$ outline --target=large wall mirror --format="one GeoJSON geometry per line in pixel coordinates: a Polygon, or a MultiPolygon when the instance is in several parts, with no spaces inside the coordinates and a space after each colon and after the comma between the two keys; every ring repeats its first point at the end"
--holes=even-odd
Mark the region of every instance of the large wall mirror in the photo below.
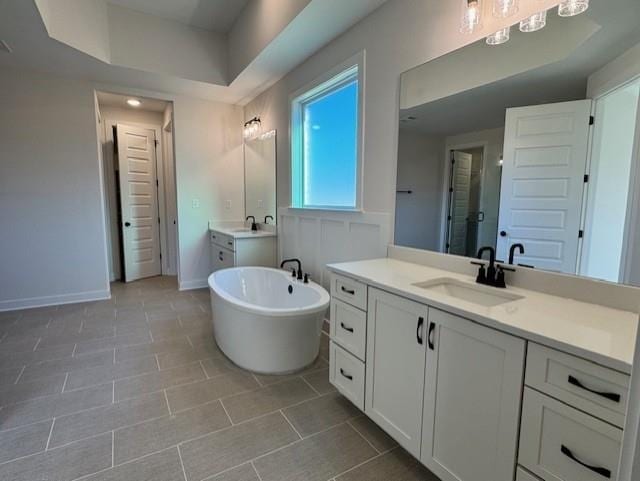
{"type": "Polygon", "coordinates": [[[273,130],[245,140],[244,150],[245,162],[245,216],[254,216],[257,222],[275,224],[276,220],[276,131],[273,130]]]}
{"type": "Polygon", "coordinates": [[[400,112],[396,209],[395,244],[472,257],[482,245],[494,247],[498,260],[507,261],[512,250],[515,264],[640,286],[640,147],[640,4],[637,0],[593,1],[590,9],[582,15],[568,18],[558,17],[555,9],[548,12],[547,27],[534,33],[522,33],[512,26],[510,42],[492,47],[482,40],[404,73],[401,79],[401,108],[400,112]]]}

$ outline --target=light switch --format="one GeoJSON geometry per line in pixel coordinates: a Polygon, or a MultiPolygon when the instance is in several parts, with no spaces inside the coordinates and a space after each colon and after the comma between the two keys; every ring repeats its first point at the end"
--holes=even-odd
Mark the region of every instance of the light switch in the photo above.
{"type": "Polygon", "coordinates": [[[194,198],[193,200],[192,198],[192,208],[195,209],[199,209],[200,207],[200,203],[199,199],[194,198]]]}
{"type": "Polygon", "coordinates": [[[264,204],[263,200],[258,200],[257,203],[257,207],[259,208],[263,208],[264,204]]]}

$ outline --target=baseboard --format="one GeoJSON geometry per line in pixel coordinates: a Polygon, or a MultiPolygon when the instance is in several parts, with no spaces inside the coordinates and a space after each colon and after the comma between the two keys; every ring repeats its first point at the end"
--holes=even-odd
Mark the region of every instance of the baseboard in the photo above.
{"type": "Polygon", "coordinates": [[[110,290],[99,290],[70,294],[19,299],[0,301],[0,312],[7,311],[59,305],[100,300],[110,299],[111,295],[110,290]]]}
{"type": "Polygon", "coordinates": [[[208,281],[205,277],[205,279],[200,279],[188,281],[180,282],[179,286],[179,290],[182,291],[204,288],[208,287],[208,281]]]}

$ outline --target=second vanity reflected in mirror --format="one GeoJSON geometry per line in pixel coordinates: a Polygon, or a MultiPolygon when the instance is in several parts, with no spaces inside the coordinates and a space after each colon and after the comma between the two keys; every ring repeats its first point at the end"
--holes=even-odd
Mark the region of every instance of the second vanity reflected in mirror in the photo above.
{"type": "Polygon", "coordinates": [[[260,134],[254,138],[245,139],[244,150],[245,178],[245,216],[254,216],[257,223],[264,223],[274,225],[276,221],[276,130],[260,134]]]}
{"type": "Polygon", "coordinates": [[[509,43],[490,47],[483,40],[408,71],[402,75],[396,206],[395,244],[475,258],[480,246],[492,246],[499,260],[508,262],[511,245],[522,244],[524,252],[514,249],[514,264],[640,286],[640,224],[637,214],[639,207],[640,77],[630,71],[630,65],[640,64],[639,6],[633,0],[623,0],[612,9],[607,2],[596,2],[586,14],[566,19],[549,13],[547,28],[534,33],[521,33],[514,26],[509,43]]]}

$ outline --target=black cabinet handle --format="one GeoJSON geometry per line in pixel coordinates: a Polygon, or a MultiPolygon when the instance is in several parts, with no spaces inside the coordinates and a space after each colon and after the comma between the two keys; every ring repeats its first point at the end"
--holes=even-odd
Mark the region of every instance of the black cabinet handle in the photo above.
{"type": "Polygon", "coordinates": [[[568,375],[568,383],[594,394],[605,398],[617,403],[621,402],[621,395],[616,393],[604,392],[593,390],[587,387],[581,383],[578,379],[571,375],[568,375]]]}
{"type": "Polygon", "coordinates": [[[343,292],[344,292],[350,295],[354,295],[355,294],[355,290],[351,290],[346,288],[343,286],[341,286],[342,293],[343,292]]]}
{"type": "Polygon", "coordinates": [[[124,223],[125,227],[130,227],[131,225],[131,223],[130,222],[126,222],[124,223]]]}
{"type": "Polygon", "coordinates": [[[433,336],[435,329],[435,323],[432,322],[429,326],[428,335],[428,346],[430,350],[434,350],[434,345],[433,336]]]}
{"type": "Polygon", "coordinates": [[[416,331],[416,335],[418,344],[422,345],[423,343],[422,333],[422,329],[424,322],[424,318],[419,316],[416,331]]]}
{"type": "Polygon", "coordinates": [[[232,246],[233,244],[234,243],[230,241],[226,242],[228,243],[228,245],[232,246]]]}
{"type": "Polygon", "coordinates": [[[611,479],[611,471],[608,469],[600,467],[592,466],[580,460],[574,455],[570,449],[563,445],[561,445],[561,452],[566,456],[575,462],[584,467],[606,478],[611,479]]]}
{"type": "Polygon", "coordinates": [[[353,380],[353,376],[349,375],[341,368],[340,369],[340,374],[344,377],[351,381],[353,380]]]}
{"type": "Polygon", "coordinates": [[[354,331],[354,328],[347,327],[344,323],[341,322],[340,324],[342,328],[343,329],[351,333],[355,332],[354,331]]]}

